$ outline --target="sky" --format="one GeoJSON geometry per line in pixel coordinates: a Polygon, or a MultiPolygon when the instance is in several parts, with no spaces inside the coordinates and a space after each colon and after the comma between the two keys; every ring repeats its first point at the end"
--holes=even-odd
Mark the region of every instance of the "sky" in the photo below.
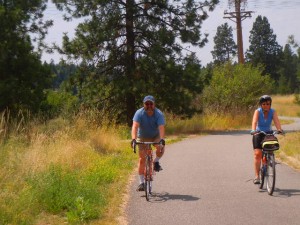
{"type": "MultiPolygon", "coordinates": [[[[273,29],[273,33],[277,36],[277,41],[283,48],[287,41],[289,35],[294,35],[296,41],[300,44],[300,0],[291,0],[287,1],[281,0],[247,0],[247,5],[242,5],[245,11],[253,11],[252,17],[244,19],[242,22],[243,42],[244,53],[249,47],[249,33],[258,15],[265,16],[269,21],[271,29],[273,29]]],[[[228,19],[224,19],[224,11],[226,10],[230,12],[234,11],[234,7],[229,7],[228,0],[220,0],[220,3],[218,4],[213,12],[209,12],[209,18],[203,22],[201,33],[209,33],[208,40],[210,41],[202,48],[190,47],[190,50],[196,52],[197,57],[201,60],[201,64],[204,66],[213,60],[211,52],[213,50],[214,44],[213,39],[217,31],[217,27],[227,22],[233,29],[233,36],[236,43],[236,26],[235,22],[228,19]]],[[[54,26],[50,28],[45,41],[49,44],[54,43],[61,45],[63,33],[68,33],[68,36],[73,37],[77,25],[80,20],[74,20],[71,22],[67,22],[63,20],[62,13],[56,10],[55,6],[53,4],[49,4],[49,6],[45,13],[45,19],[52,19],[54,22],[54,26]]],[[[42,60],[49,62],[53,59],[57,64],[61,56],[58,54],[42,54],[42,60]]]]}

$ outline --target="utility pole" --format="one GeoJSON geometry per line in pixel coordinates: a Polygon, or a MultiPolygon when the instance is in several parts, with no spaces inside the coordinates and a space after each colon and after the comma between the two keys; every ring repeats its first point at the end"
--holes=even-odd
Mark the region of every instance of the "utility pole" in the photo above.
{"type": "Polygon", "coordinates": [[[251,17],[251,13],[253,13],[253,11],[249,11],[241,10],[241,2],[245,2],[243,3],[245,4],[247,0],[229,0],[229,5],[230,3],[230,2],[234,2],[235,6],[235,11],[233,12],[229,12],[225,11],[224,13],[224,17],[223,18],[229,19],[236,23],[237,35],[238,55],[238,61],[240,64],[244,64],[245,61],[244,56],[243,45],[242,26],[242,20],[246,19],[247,17],[251,17]]]}

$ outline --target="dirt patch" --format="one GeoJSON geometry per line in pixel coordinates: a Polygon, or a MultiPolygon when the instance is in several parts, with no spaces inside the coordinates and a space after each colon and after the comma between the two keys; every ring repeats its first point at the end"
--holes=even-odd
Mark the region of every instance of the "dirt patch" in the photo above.
{"type": "Polygon", "coordinates": [[[124,194],[123,195],[123,202],[120,207],[120,214],[121,214],[118,218],[117,216],[118,225],[128,225],[128,221],[126,213],[126,209],[130,196],[130,189],[132,185],[132,181],[133,182],[135,177],[137,173],[137,167],[132,173],[130,176],[129,180],[126,186],[126,190],[124,194]]]}

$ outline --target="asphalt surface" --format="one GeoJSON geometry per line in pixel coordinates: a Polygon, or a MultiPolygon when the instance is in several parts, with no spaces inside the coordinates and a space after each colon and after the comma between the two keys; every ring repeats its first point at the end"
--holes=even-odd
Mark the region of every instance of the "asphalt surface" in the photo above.
{"type": "MultiPolygon", "coordinates": [[[[124,224],[135,225],[214,225],[218,224],[227,225],[251,225],[255,224],[270,225],[300,225],[300,172],[292,169],[286,165],[277,162],[276,169],[276,184],[273,196],[269,196],[265,188],[261,190],[253,182],[254,175],[253,164],[252,138],[247,131],[238,131],[190,138],[180,142],[167,146],[165,156],[160,160],[163,170],[154,176],[153,195],[148,203],[144,196],[144,192],[135,192],[138,184],[138,179],[136,175],[130,186],[129,197],[125,209],[126,218],[124,224]]],[[[300,129],[300,119],[297,118],[293,124],[282,127],[289,133],[300,129]]]]}

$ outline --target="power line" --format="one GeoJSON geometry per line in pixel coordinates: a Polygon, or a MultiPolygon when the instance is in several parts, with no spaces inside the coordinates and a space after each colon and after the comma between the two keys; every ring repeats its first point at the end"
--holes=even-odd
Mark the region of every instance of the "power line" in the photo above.
{"type": "Polygon", "coordinates": [[[284,9],[293,8],[297,6],[300,6],[300,1],[298,0],[287,0],[283,1],[273,0],[248,0],[247,6],[252,9],[270,8],[275,8],[284,9]]]}

